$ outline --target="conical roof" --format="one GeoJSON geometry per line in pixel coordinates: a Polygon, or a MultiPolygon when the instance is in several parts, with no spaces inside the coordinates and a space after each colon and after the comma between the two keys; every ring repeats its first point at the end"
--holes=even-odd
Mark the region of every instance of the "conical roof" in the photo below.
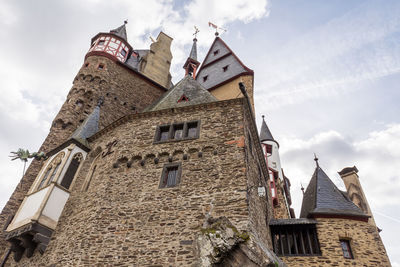
{"type": "Polygon", "coordinates": [[[87,143],[86,139],[88,138],[97,132],[99,128],[100,110],[100,104],[94,108],[94,109],[82,123],[75,131],[72,135],[71,138],[75,139],[86,145],[87,145],[87,143]]]}
{"type": "Polygon", "coordinates": [[[126,28],[127,21],[125,21],[124,24],[115,29],[111,30],[110,29],[110,33],[112,33],[118,36],[119,37],[120,37],[126,41],[127,41],[127,37],[126,28]]]}
{"type": "Polygon", "coordinates": [[[187,106],[217,101],[217,99],[212,95],[195,80],[190,75],[186,75],[185,77],[172,88],[167,91],[159,100],[146,110],[152,111],[176,107],[187,106]]]}
{"type": "Polygon", "coordinates": [[[348,196],[338,189],[323,170],[317,165],[317,166],[304,194],[300,217],[304,218],[311,217],[318,214],[323,215],[331,215],[336,216],[340,215],[362,217],[369,217],[365,214],[348,198],[348,196]]]}
{"type": "Polygon", "coordinates": [[[261,142],[266,141],[273,141],[277,143],[278,144],[276,140],[273,137],[270,130],[269,129],[266,123],[263,114],[262,118],[263,120],[260,132],[260,140],[261,142]]]}
{"type": "Polygon", "coordinates": [[[193,39],[193,43],[190,53],[189,58],[193,59],[197,61],[197,39],[195,38],[193,39]]]}

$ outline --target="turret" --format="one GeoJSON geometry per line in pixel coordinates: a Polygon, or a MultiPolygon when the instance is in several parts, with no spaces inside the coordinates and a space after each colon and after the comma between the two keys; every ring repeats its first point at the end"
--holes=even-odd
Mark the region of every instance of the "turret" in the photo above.
{"type": "Polygon", "coordinates": [[[185,70],[185,76],[188,75],[192,76],[195,80],[196,76],[196,72],[200,64],[201,63],[197,61],[197,40],[198,39],[194,38],[192,48],[190,54],[185,63],[183,67],[185,70]]]}
{"type": "Polygon", "coordinates": [[[126,27],[127,21],[125,21],[124,24],[117,28],[112,30],[108,33],[99,33],[91,39],[91,46],[86,56],[86,58],[92,55],[103,55],[110,58],[110,59],[117,60],[121,62],[125,62],[127,60],[128,56],[132,51],[132,47],[129,44],[127,40],[126,27]]]}
{"type": "Polygon", "coordinates": [[[260,133],[260,139],[268,169],[270,179],[269,183],[274,211],[275,217],[280,218],[287,218],[292,217],[289,207],[291,203],[290,192],[290,182],[288,178],[284,176],[283,171],[281,165],[279,151],[279,144],[273,137],[265,121],[264,115],[262,116],[263,120],[260,133]]]}
{"type": "Polygon", "coordinates": [[[371,209],[370,209],[369,205],[362,188],[359,178],[358,174],[358,170],[355,166],[351,167],[347,167],[338,172],[343,180],[346,187],[347,193],[352,202],[359,207],[364,213],[370,216],[369,221],[370,224],[376,226],[371,209]]]}

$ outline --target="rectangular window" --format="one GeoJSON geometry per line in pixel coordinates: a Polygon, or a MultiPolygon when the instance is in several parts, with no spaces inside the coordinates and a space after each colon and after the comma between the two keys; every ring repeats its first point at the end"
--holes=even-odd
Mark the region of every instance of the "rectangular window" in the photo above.
{"type": "Polygon", "coordinates": [[[104,65],[103,64],[99,64],[98,67],[99,70],[104,69],[104,65]]]}
{"type": "Polygon", "coordinates": [[[178,125],[173,125],[173,138],[177,140],[182,139],[183,135],[183,132],[184,124],[176,124],[178,125]]]}
{"type": "Polygon", "coordinates": [[[268,154],[272,154],[272,145],[267,144],[265,147],[266,149],[266,153],[268,154]]]}
{"type": "Polygon", "coordinates": [[[228,69],[229,65],[227,65],[223,67],[223,70],[225,73],[228,69]]]}
{"type": "Polygon", "coordinates": [[[219,49],[218,49],[213,52],[214,56],[218,55],[219,53],[219,49]]]}
{"type": "Polygon", "coordinates": [[[352,251],[350,245],[350,240],[345,240],[344,239],[340,240],[340,241],[343,253],[344,258],[349,259],[353,259],[353,256],[352,251]]]}
{"type": "Polygon", "coordinates": [[[192,122],[187,124],[187,137],[190,138],[194,138],[198,137],[198,122],[192,122]]]}
{"type": "Polygon", "coordinates": [[[125,57],[127,53],[128,52],[124,49],[121,50],[121,54],[124,58],[125,57]]]}
{"type": "Polygon", "coordinates": [[[208,75],[207,75],[203,77],[203,82],[207,81],[208,77],[208,75]]]}
{"type": "Polygon", "coordinates": [[[99,40],[98,45],[104,45],[105,44],[105,40],[99,40]]]}
{"type": "Polygon", "coordinates": [[[174,187],[178,185],[180,181],[181,169],[181,164],[179,163],[174,163],[170,164],[166,164],[164,165],[161,178],[159,188],[163,188],[174,187]]]}
{"type": "Polygon", "coordinates": [[[154,141],[155,143],[160,142],[183,140],[198,138],[199,136],[199,131],[200,121],[191,121],[193,122],[177,123],[176,123],[169,125],[158,126],[156,132],[155,138],[154,141]]]}
{"type": "Polygon", "coordinates": [[[273,239],[273,243],[274,251],[278,256],[310,256],[321,255],[315,224],[293,224],[291,225],[277,225],[271,226],[271,231],[273,239]]]}
{"type": "Polygon", "coordinates": [[[170,126],[162,126],[164,127],[160,127],[159,140],[160,141],[164,141],[169,139],[169,132],[170,126]]]}

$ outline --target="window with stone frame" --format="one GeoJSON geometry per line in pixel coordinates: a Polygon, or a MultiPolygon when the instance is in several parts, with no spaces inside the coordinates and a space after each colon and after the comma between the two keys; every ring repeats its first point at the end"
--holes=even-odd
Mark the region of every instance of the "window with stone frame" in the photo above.
{"type": "Polygon", "coordinates": [[[344,258],[349,259],[354,259],[350,243],[350,240],[346,239],[340,239],[340,242],[343,253],[344,258]]]}
{"type": "Polygon", "coordinates": [[[164,165],[163,168],[159,186],[159,188],[168,188],[177,186],[180,182],[181,174],[181,164],[180,162],[178,163],[169,163],[164,165]]]}
{"type": "Polygon", "coordinates": [[[60,185],[67,189],[69,189],[77,171],[83,158],[83,157],[82,153],[76,153],[73,157],[65,173],[65,174],[60,183],[60,185]]]}
{"type": "Polygon", "coordinates": [[[50,184],[57,172],[60,166],[65,154],[64,152],[60,152],[57,156],[55,156],[53,160],[46,166],[46,170],[45,170],[40,178],[39,177],[40,181],[36,189],[37,190],[38,190],[44,187],[49,184],[50,184]]]}
{"type": "Polygon", "coordinates": [[[199,138],[200,130],[200,121],[191,121],[189,122],[175,123],[168,125],[162,125],[157,127],[154,140],[154,143],[160,143],[164,142],[184,140],[193,139],[199,138]]]}
{"type": "Polygon", "coordinates": [[[277,225],[271,226],[271,231],[273,243],[273,248],[275,253],[279,256],[310,256],[321,255],[321,253],[315,224],[291,224],[287,225],[277,225]]]}

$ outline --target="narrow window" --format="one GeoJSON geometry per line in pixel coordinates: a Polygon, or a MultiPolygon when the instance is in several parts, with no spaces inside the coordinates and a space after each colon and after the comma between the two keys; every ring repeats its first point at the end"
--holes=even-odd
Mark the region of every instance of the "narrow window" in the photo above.
{"type": "Polygon", "coordinates": [[[203,82],[206,82],[208,78],[208,75],[207,75],[203,77],[203,82]]]}
{"type": "Polygon", "coordinates": [[[159,128],[159,136],[158,141],[165,141],[169,139],[169,133],[170,127],[169,125],[167,126],[163,126],[159,128]]]}
{"type": "Polygon", "coordinates": [[[61,162],[59,162],[54,169],[51,175],[49,181],[48,179],[47,185],[51,183],[51,180],[52,182],[61,164],[61,162]]]}
{"type": "Polygon", "coordinates": [[[353,256],[352,251],[350,246],[350,242],[349,240],[345,240],[344,239],[340,240],[340,241],[343,253],[344,258],[349,259],[353,259],[353,256]]]}
{"type": "Polygon", "coordinates": [[[85,67],[88,67],[89,65],[89,63],[85,63],[85,67]]]}
{"type": "Polygon", "coordinates": [[[219,49],[218,49],[213,52],[214,56],[218,55],[219,53],[219,49]]]}
{"type": "Polygon", "coordinates": [[[187,137],[190,138],[194,138],[198,137],[198,122],[192,122],[187,124],[187,137]]]}
{"type": "Polygon", "coordinates": [[[178,124],[173,126],[173,138],[176,139],[181,139],[183,136],[183,131],[184,125],[182,124],[178,124]]]}
{"type": "Polygon", "coordinates": [[[127,53],[128,52],[124,49],[122,49],[121,54],[124,58],[125,57],[127,53]]]}
{"type": "Polygon", "coordinates": [[[223,70],[225,73],[228,69],[229,65],[227,65],[223,67],[223,70]]]}
{"type": "Polygon", "coordinates": [[[98,45],[104,45],[105,44],[105,40],[99,40],[98,45]]]}
{"type": "Polygon", "coordinates": [[[92,170],[91,175],[90,173],[90,177],[87,183],[84,188],[84,191],[88,191],[89,186],[92,179],[96,170],[97,166],[98,165],[95,165],[92,170]]]}
{"type": "Polygon", "coordinates": [[[78,154],[75,154],[61,182],[60,185],[67,189],[69,189],[78,168],[80,164],[81,158],[82,160],[82,154],[80,153],[76,153],[78,154]]]}
{"type": "Polygon", "coordinates": [[[52,169],[51,167],[49,168],[48,168],[40,183],[38,187],[38,189],[41,189],[43,187],[44,183],[47,179],[52,169]]]}
{"type": "Polygon", "coordinates": [[[99,71],[100,70],[104,69],[104,64],[99,64],[98,67],[99,71]]]}
{"type": "Polygon", "coordinates": [[[162,188],[175,187],[178,183],[179,185],[180,175],[181,170],[180,172],[181,165],[179,163],[177,164],[168,164],[164,165],[164,166],[160,183],[160,186],[158,187],[162,188]]]}
{"type": "Polygon", "coordinates": [[[272,154],[272,145],[267,144],[265,148],[266,148],[266,153],[268,154],[272,154]]]}

